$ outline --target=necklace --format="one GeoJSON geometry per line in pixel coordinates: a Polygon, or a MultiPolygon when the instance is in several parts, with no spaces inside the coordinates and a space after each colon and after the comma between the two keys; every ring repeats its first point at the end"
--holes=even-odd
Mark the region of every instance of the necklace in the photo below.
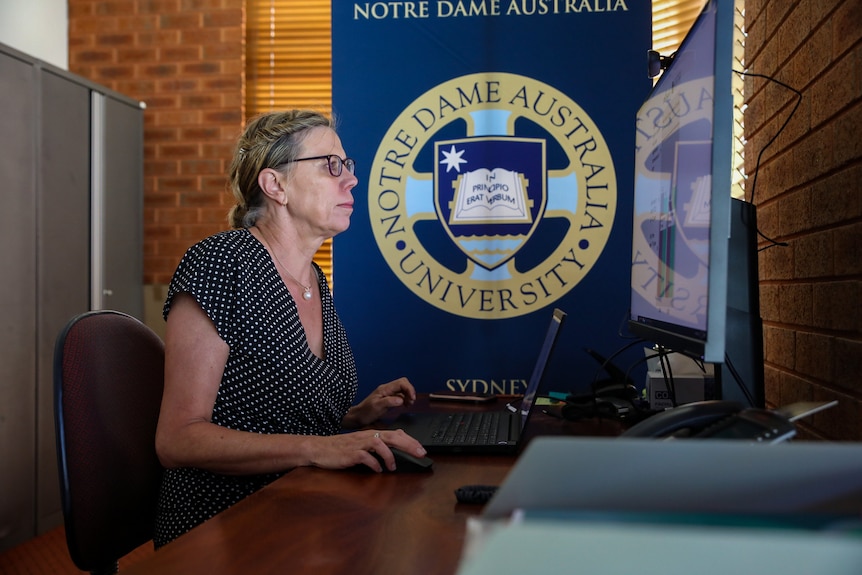
{"type": "Polygon", "coordinates": [[[295,277],[289,271],[280,261],[277,255],[273,252],[277,262],[280,264],[285,273],[299,285],[304,289],[302,297],[305,301],[309,301],[312,299],[312,295],[311,286],[306,286],[295,277]]]}
{"type": "Polygon", "coordinates": [[[303,293],[302,298],[306,301],[311,301],[312,297],[311,285],[307,286],[301,282],[294,276],[290,272],[281,262],[276,253],[273,246],[272,254],[278,264],[282,269],[292,280],[303,288],[303,293]]]}

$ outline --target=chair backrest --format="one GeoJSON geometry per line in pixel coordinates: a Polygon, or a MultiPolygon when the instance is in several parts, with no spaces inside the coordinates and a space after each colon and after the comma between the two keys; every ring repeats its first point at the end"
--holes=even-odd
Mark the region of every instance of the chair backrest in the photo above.
{"type": "Polygon", "coordinates": [[[155,434],[164,384],[164,345],[160,338],[139,320],[120,312],[106,310],[87,312],[72,318],[57,337],[54,353],[54,407],[61,493],[67,543],[71,557],[78,568],[85,571],[100,572],[116,570],[118,559],[153,538],[156,506],[162,470],[155,451],[155,434]]]}

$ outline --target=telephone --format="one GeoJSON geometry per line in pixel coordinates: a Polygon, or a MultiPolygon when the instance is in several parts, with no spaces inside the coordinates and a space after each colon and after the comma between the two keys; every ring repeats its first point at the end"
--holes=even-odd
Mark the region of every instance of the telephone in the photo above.
{"type": "Polygon", "coordinates": [[[791,420],[776,412],[757,408],[746,408],[738,402],[721,400],[709,400],[685,404],[653,415],[627,429],[621,436],[626,437],[701,438],[726,439],[738,439],[766,443],[778,443],[791,438],[796,434],[796,429],[791,420]]]}

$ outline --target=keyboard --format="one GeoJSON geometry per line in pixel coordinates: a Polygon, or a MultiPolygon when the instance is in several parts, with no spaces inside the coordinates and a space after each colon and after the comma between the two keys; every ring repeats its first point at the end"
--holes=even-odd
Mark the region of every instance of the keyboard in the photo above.
{"type": "Polygon", "coordinates": [[[446,414],[441,416],[439,421],[435,421],[435,426],[432,433],[432,437],[435,441],[446,444],[487,445],[496,445],[500,439],[506,441],[508,434],[509,420],[503,412],[497,411],[493,412],[465,413],[446,414]]]}

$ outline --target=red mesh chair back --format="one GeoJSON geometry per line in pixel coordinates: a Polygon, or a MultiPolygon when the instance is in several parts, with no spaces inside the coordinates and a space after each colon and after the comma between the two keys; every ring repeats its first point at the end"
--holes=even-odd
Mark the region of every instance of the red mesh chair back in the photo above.
{"type": "Polygon", "coordinates": [[[162,470],[155,451],[155,434],[164,384],[164,344],[157,335],[137,319],[117,311],[94,311],[75,316],[57,337],[54,355],[54,407],[61,493],[67,543],[72,560],[79,569],[95,573],[116,572],[119,558],[152,539],[157,498],[162,470]]]}

